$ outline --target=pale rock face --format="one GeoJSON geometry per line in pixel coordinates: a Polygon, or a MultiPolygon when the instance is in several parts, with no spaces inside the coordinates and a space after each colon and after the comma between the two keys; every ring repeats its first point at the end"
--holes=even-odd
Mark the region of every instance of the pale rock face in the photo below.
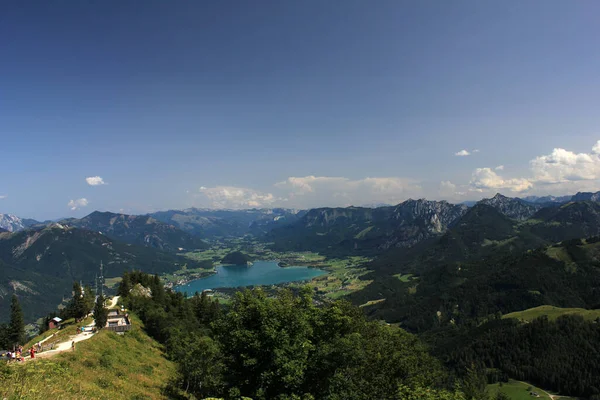
{"type": "Polygon", "coordinates": [[[15,232],[26,228],[22,220],[18,217],[13,215],[7,214],[0,214],[0,227],[10,232],[15,232]]]}
{"type": "Polygon", "coordinates": [[[457,205],[451,204],[445,201],[431,201],[423,199],[415,200],[409,199],[395,207],[391,218],[397,221],[398,225],[394,233],[383,247],[385,248],[394,247],[410,247],[426,239],[443,234],[452,224],[463,216],[467,212],[468,207],[464,205],[457,205]]]}
{"type": "MultiPolygon", "coordinates": [[[[468,207],[464,205],[454,205],[444,201],[414,200],[410,199],[395,206],[381,207],[375,209],[362,207],[331,208],[310,209],[300,222],[307,233],[316,231],[318,235],[339,235],[339,231],[353,231],[355,235],[352,240],[360,241],[366,239],[372,241],[380,241],[379,248],[383,250],[393,247],[410,247],[426,239],[443,234],[450,226],[467,212],[468,207]]],[[[353,247],[357,247],[356,241],[353,247]]]]}

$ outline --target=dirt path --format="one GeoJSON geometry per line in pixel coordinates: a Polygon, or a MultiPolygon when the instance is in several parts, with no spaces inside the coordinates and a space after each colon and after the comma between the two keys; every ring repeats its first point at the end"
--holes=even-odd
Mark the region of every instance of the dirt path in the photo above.
{"type": "Polygon", "coordinates": [[[111,305],[107,308],[114,308],[117,304],[120,297],[121,296],[115,296],[112,298],[111,305]]]}
{"type": "MultiPolygon", "coordinates": [[[[40,353],[36,353],[35,358],[48,358],[60,353],[67,351],[72,351],[72,342],[78,343],[82,341],[87,340],[94,336],[94,333],[88,332],[83,332],[76,335],[71,336],[65,341],[57,344],[54,349],[45,351],[40,353]]],[[[30,361],[30,357],[25,357],[26,361],[30,361]]]]}
{"type": "MultiPolygon", "coordinates": [[[[54,349],[45,351],[40,353],[36,353],[35,359],[42,358],[48,358],[60,353],[67,351],[72,351],[72,344],[73,342],[77,343],[86,340],[90,339],[95,334],[91,332],[82,332],[78,334],[68,337],[68,339],[62,342],[57,344],[54,349]]],[[[111,303],[108,308],[114,308],[117,304],[120,296],[114,296],[111,301],[111,303]]],[[[95,326],[95,320],[89,325],[86,327],[91,327],[95,326]]],[[[43,342],[47,341],[55,335],[50,336],[42,341],[43,342]]],[[[25,359],[27,361],[31,360],[30,356],[26,356],[25,359]]]]}

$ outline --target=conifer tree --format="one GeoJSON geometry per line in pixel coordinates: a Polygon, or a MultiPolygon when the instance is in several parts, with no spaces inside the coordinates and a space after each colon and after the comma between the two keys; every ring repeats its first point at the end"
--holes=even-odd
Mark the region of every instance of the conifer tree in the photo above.
{"type": "Polygon", "coordinates": [[[94,308],[93,314],[96,326],[98,330],[102,329],[106,325],[108,317],[108,310],[104,306],[105,300],[104,296],[97,296],[96,302],[94,308]]]}
{"type": "Polygon", "coordinates": [[[83,292],[84,293],[83,300],[85,312],[86,314],[90,312],[94,307],[95,303],[96,295],[93,289],[88,285],[86,285],[83,292]]]}
{"type": "Polygon", "coordinates": [[[117,296],[118,295],[122,297],[126,297],[129,293],[132,287],[131,282],[130,274],[127,272],[125,272],[119,285],[117,296]]]}
{"type": "Polygon", "coordinates": [[[69,305],[69,312],[70,316],[75,318],[79,320],[85,317],[89,311],[86,308],[86,300],[85,302],[83,291],[80,284],[78,282],[74,282],[73,287],[73,297],[69,305]]]}
{"type": "Polygon", "coordinates": [[[22,310],[17,297],[14,293],[11,302],[11,309],[10,322],[8,328],[8,336],[9,346],[21,345],[25,343],[25,332],[23,315],[22,310]]]}

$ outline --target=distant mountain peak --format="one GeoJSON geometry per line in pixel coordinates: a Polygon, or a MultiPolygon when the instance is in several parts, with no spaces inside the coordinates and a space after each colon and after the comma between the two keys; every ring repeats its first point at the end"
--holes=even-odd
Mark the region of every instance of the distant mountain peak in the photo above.
{"type": "Polygon", "coordinates": [[[0,228],[10,232],[14,232],[22,230],[27,228],[38,223],[39,222],[32,219],[23,219],[14,215],[8,214],[0,214],[0,228]]]}
{"type": "Polygon", "coordinates": [[[517,198],[511,198],[498,193],[493,197],[488,199],[484,199],[476,204],[483,204],[494,208],[507,217],[519,220],[524,220],[530,217],[541,208],[541,205],[526,202],[517,198]]]}

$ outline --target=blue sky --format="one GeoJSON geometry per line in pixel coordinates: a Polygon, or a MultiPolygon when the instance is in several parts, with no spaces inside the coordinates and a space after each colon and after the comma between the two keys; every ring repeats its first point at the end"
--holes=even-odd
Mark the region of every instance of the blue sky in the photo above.
{"type": "Polygon", "coordinates": [[[143,1],[103,1],[25,1],[0,4],[0,152],[4,166],[0,170],[0,212],[41,219],[84,215],[96,209],[137,213],[169,208],[283,206],[301,208],[320,206],[399,202],[412,196],[457,201],[482,198],[498,192],[516,196],[571,193],[580,190],[600,190],[600,145],[600,78],[599,3],[594,1],[375,1],[143,1]],[[104,184],[89,185],[88,177],[101,177],[104,184]]]}

